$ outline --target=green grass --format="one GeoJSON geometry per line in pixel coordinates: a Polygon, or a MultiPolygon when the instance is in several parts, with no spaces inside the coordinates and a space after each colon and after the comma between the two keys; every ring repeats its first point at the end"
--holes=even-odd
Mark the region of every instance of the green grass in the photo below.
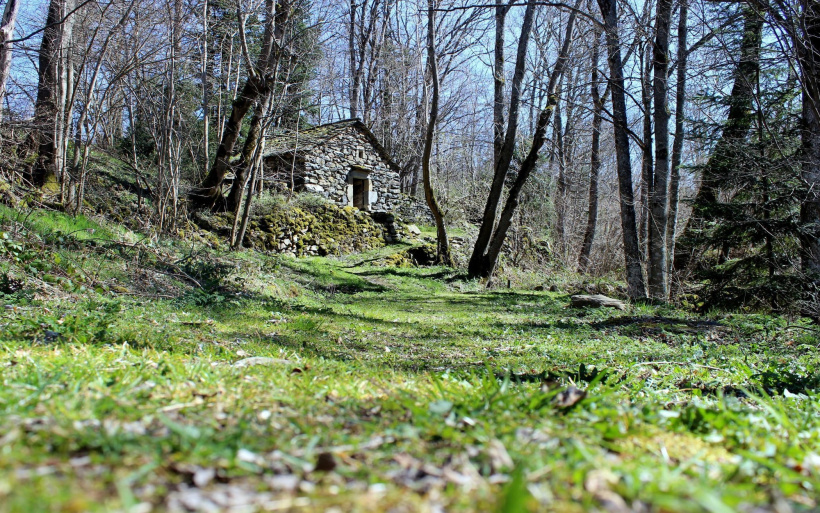
{"type": "Polygon", "coordinates": [[[24,226],[29,230],[44,236],[69,238],[82,241],[95,240],[107,241],[122,240],[133,241],[137,237],[134,233],[118,225],[107,223],[101,220],[93,220],[83,215],[71,216],[61,212],[38,209],[30,209],[16,210],[0,204],[0,224],[7,225],[14,223],[24,226]]]}
{"type": "MultiPolygon", "coordinates": [[[[0,324],[0,511],[163,511],[184,504],[198,512],[247,505],[249,510],[366,511],[564,511],[638,509],[645,511],[775,511],[815,509],[820,478],[820,400],[816,393],[820,341],[814,328],[800,320],[726,313],[706,320],[671,307],[633,306],[627,311],[571,310],[566,293],[486,289],[445,268],[401,269],[377,266],[391,249],[339,259],[289,259],[249,253],[234,255],[202,253],[198,258],[228,266],[221,283],[199,291],[181,279],[150,273],[151,259],[134,275],[133,254],[98,253],[82,245],[60,251],[102,269],[96,282],[60,298],[6,294],[0,324]],[[138,278],[148,280],[170,279],[176,293],[167,298],[95,289],[95,285],[138,278]],[[277,360],[250,368],[233,366],[248,357],[269,357],[277,360]],[[570,385],[586,392],[578,402],[566,397],[570,385]]],[[[24,272],[22,258],[2,264],[16,273],[24,272]]],[[[186,267],[203,275],[213,267],[186,267]]]]}

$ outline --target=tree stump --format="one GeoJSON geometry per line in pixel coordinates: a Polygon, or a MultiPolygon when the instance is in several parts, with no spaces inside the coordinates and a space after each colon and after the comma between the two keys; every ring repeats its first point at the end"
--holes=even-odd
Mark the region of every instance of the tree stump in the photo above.
{"type": "Polygon", "coordinates": [[[596,308],[605,307],[614,308],[620,310],[626,310],[626,306],[622,301],[598,294],[592,295],[582,295],[580,294],[571,296],[571,306],[575,308],[586,307],[591,307],[596,308]]]}

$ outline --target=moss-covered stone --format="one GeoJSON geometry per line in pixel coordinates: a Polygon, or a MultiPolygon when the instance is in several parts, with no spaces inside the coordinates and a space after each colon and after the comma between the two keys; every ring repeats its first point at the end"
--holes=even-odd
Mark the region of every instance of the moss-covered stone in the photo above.
{"type": "MultiPolygon", "coordinates": [[[[374,221],[369,214],[351,207],[341,207],[331,204],[320,204],[311,206],[285,205],[279,206],[249,220],[244,245],[258,250],[300,256],[325,256],[329,254],[340,255],[366,251],[384,246],[386,237],[384,226],[374,221]]],[[[233,222],[233,213],[214,214],[204,213],[196,213],[194,218],[198,225],[205,229],[225,237],[229,236],[233,222]]]]}

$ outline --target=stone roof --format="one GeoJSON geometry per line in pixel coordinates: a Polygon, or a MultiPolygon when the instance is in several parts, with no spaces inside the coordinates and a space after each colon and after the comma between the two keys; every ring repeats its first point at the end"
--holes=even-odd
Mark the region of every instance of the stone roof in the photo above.
{"type": "Polygon", "coordinates": [[[269,136],[266,144],[265,157],[289,154],[295,150],[301,154],[308,154],[316,148],[331,144],[336,137],[342,134],[349,128],[355,128],[367,138],[375,150],[388,164],[396,173],[401,169],[394,161],[369,128],[359,119],[355,118],[321,125],[302,130],[298,132],[291,130],[269,136]]]}

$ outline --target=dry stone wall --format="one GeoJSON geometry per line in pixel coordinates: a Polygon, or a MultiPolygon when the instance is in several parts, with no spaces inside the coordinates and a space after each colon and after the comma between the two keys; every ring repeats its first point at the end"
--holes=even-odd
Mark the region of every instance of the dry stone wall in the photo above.
{"type": "Polygon", "coordinates": [[[435,225],[435,220],[429,208],[424,199],[414,197],[401,193],[394,203],[393,211],[400,220],[407,223],[411,223],[421,225],[435,225]]]}
{"type": "MultiPolygon", "coordinates": [[[[307,207],[293,205],[253,216],[249,221],[244,245],[261,251],[294,256],[315,256],[340,255],[361,252],[382,247],[388,244],[412,237],[405,227],[393,225],[392,214],[383,214],[384,218],[350,207],[340,207],[330,204],[307,207]]],[[[230,233],[234,215],[229,213],[214,214],[199,212],[194,215],[195,222],[201,227],[226,237],[230,233]]]]}

